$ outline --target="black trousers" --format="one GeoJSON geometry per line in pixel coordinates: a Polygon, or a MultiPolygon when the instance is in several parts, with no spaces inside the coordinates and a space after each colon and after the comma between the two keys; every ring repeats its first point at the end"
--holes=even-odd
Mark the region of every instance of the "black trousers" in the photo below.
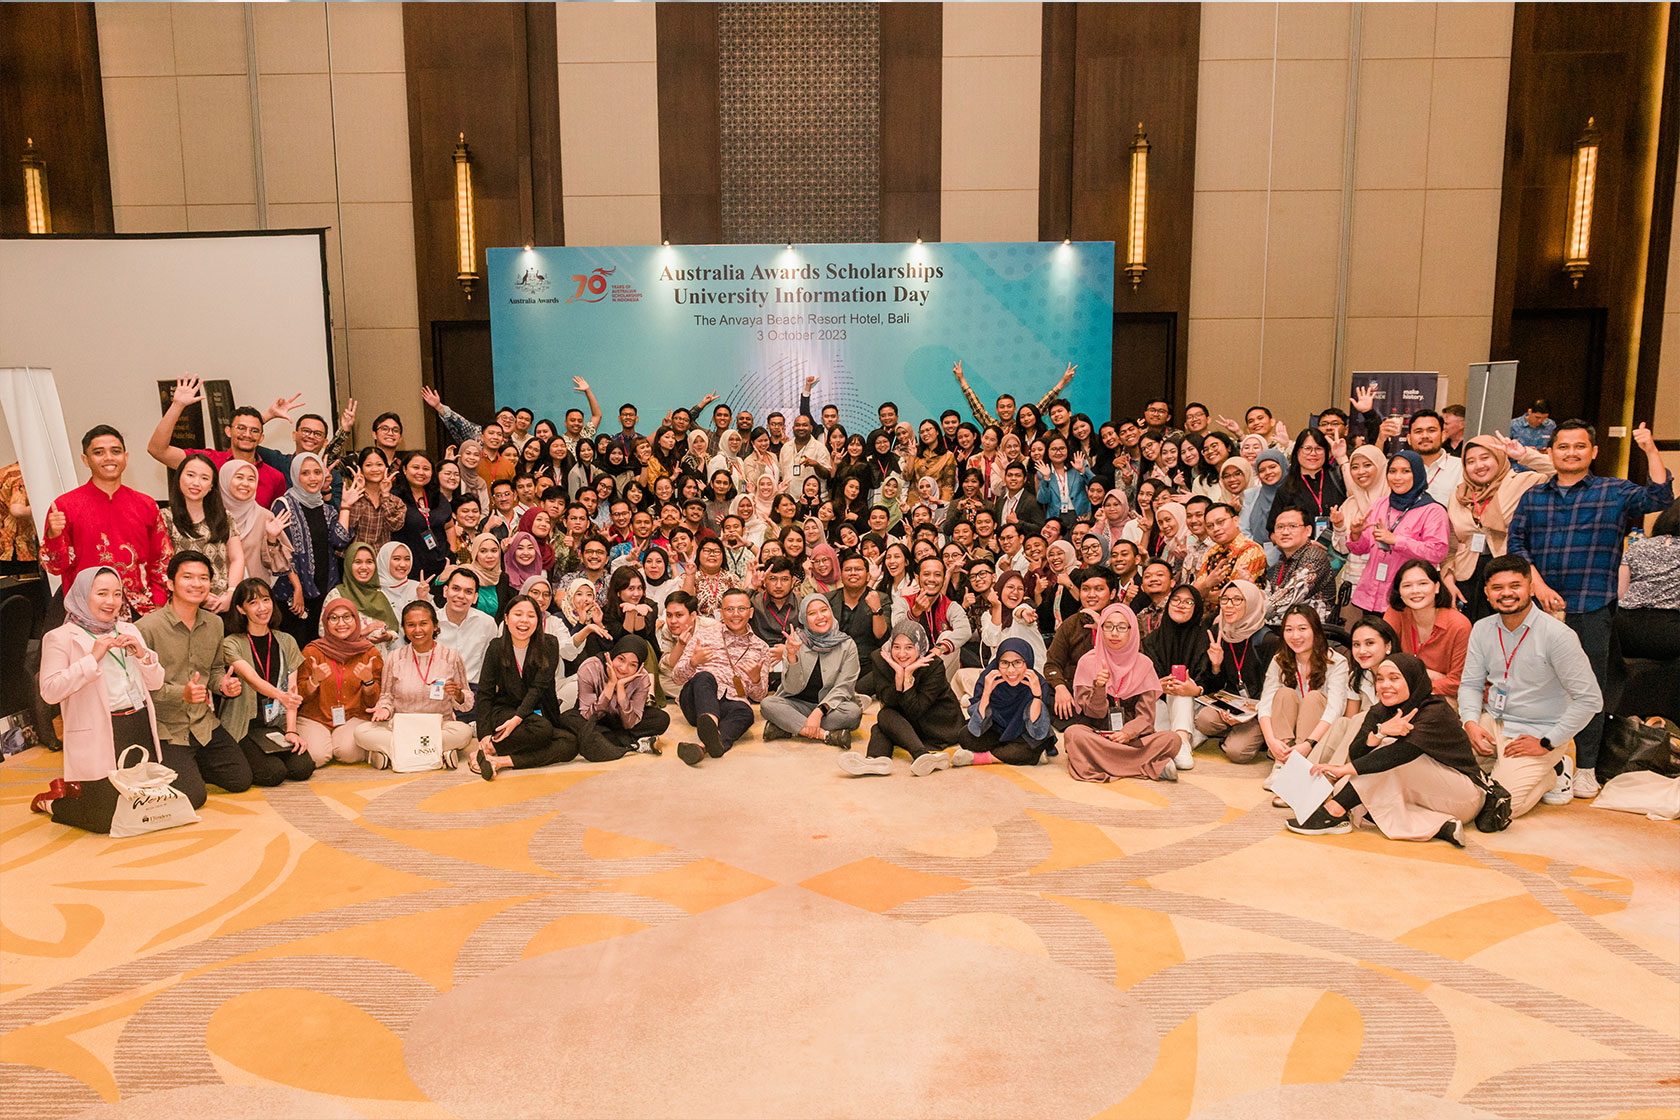
{"type": "Polygon", "coordinates": [[[867,753],[869,757],[891,757],[895,747],[904,749],[913,759],[947,744],[960,743],[965,730],[960,723],[942,723],[938,721],[922,721],[915,723],[895,709],[881,708],[868,740],[867,753]]]}
{"type": "Polygon", "coordinates": [[[278,786],[285,780],[300,781],[310,779],[316,768],[314,761],[307,751],[301,752],[265,753],[261,745],[269,731],[279,732],[274,729],[253,726],[239,745],[251,770],[252,784],[264,787],[278,786]]]}
{"type": "Polygon", "coordinates": [[[959,745],[975,753],[989,752],[997,761],[1013,765],[1038,765],[1041,761],[1045,750],[1054,743],[1053,736],[1040,740],[1025,737],[1005,743],[996,729],[989,727],[983,734],[976,736],[965,726],[961,732],[962,737],[959,745]]]}
{"type": "Polygon", "coordinates": [[[722,747],[726,753],[752,726],[754,715],[752,706],[746,702],[718,697],[718,681],[710,672],[702,671],[696,673],[682,688],[678,698],[679,707],[685,718],[692,724],[697,723],[697,717],[703,714],[712,717],[718,724],[722,747]]]}
{"type": "MultiPolygon", "coordinates": [[[[495,744],[496,752],[510,759],[514,768],[533,768],[568,761],[577,755],[577,736],[569,731],[559,731],[549,719],[538,712],[526,717],[506,738],[495,744]]],[[[493,708],[489,720],[480,724],[477,732],[482,736],[491,735],[498,726],[516,714],[515,709],[493,708]]]]}
{"type": "Polygon", "coordinates": [[[291,610],[289,581],[283,575],[275,586],[275,603],[274,626],[293,637],[299,644],[300,649],[320,636],[318,629],[321,610],[324,602],[324,597],[304,600],[305,614],[299,617],[291,610]]]}
{"type": "Polygon", "coordinates": [[[642,719],[632,728],[625,728],[616,715],[603,714],[596,723],[604,737],[621,748],[621,753],[629,750],[638,739],[645,737],[658,737],[669,729],[671,721],[668,713],[651,705],[644,709],[642,719]]]}
{"type": "MultiPolygon", "coordinates": [[[[145,711],[124,715],[112,715],[113,741],[119,764],[126,749],[135,746],[144,748],[146,761],[160,762],[177,772],[175,787],[186,796],[195,810],[202,807],[207,799],[207,791],[192,753],[185,748],[172,744],[158,744],[152,735],[150,722],[145,711]]],[[[80,796],[59,798],[50,804],[53,821],[97,833],[109,833],[119,795],[107,777],[80,783],[80,796]]],[[[130,751],[128,762],[132,765],[136,760],[130,751]]]]}

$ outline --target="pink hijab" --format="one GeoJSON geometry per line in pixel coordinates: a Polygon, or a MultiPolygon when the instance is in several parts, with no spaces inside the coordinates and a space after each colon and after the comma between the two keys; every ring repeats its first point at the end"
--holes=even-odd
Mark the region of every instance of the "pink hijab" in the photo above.
{"type": "Polygon", "coordinates": [[[1112,699],[1122,699],[1160,691],[1159,676],[1149,658],[1141,653],[1138,621],[1130,607],[1116,603],[1106,608],[1099,617],[1093,649],[1082,656],[1077,664],[1075,676],[1075,689],[1092,686],[1101,667],[1106,664],[1110,673],[1105,692],[1112,699]],[[1120,650],[1109,649],[1102,631],[1102,625],[1116,618],[1124,619],[1131,627],[1126,643],[1120,650]]]}

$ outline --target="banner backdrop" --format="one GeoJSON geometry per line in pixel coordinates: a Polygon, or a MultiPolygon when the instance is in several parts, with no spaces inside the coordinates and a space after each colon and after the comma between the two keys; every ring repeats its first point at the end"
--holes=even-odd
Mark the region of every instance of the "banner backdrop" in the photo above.
{"type": "Polygon", "coordinates": [[[721,404],[750,409],[759,422],[776,409],[792,418],[807,374],[822,378],[813,392],[813,412],[829,402],[838,406],[842,423],[854,433],[876,427],[875,403],[891,399],[911,421],[952,407],[969,416],[951,371],[956,359],[988,410],[1001,391],[1033,403],[1052,386],[1070,361],[1079,367],[1066,397],[1099,422],[1110,414],[1114,243],[1073,243],[1000,243],[490,248],[487,261],[496,401],[523,403],[559,422],[566,407],[583,407],[570,378],[585,377],[601,401],[604,432],[617,432],[616,409],[627,400],[639,405],[640,431],[651,435],[662,413],[717,391],[721,404]]]}

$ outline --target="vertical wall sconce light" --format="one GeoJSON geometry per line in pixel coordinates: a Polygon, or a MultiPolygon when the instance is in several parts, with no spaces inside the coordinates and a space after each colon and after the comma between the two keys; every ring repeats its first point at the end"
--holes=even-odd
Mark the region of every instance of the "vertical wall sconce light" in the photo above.
{"type": "Polygon", "coordinates": [[[471,158],[470,150],[462,132],[453,153],[456,186],[455,195],[457,246],[457,278],[469,301],[478,276],[476,265],[476,238],[471,158]]]}
{"type": "Polygon", "coordinates": [[[1564,270],[1571,276],[1573,286],[1578,287],[1579,281],[1589,266],[1589,249],[1599,148],[1599,136],[1595,129],[1594,118],[1589,117],[1587,127],[1575,144],[1568,201],[1564,270]]]}
{"type": "Polygon", "coordinates": [[[1135,290],[1146,272],[1146,230],[1148,207],[1148,156],[1150,145],[1140,121],[1130,148],[1130,186],[1125,270],[1135,290]]]}
{"type": "Polygon", "coordinates": [[[33,146],[33,138],[27,138],[25,151],[20,158],[24,182],[27,228],[29,234],[46,234],[52,232],[47,179],[44,162],[33,146]]]}

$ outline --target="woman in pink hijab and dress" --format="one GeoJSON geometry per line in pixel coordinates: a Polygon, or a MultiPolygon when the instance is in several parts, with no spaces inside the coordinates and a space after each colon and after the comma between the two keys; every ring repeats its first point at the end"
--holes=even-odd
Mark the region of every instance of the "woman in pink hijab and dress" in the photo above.
{"type": "Polygon", "coordinates": [[[1097,727],[1074,724],[1065,730],[1063,740],[1070,775],[1081,781],[1105,782],[1131,777],[1163,781],[1177,781],[1174,757],[1183,741],[1173,730],[1155,731],[1156,706],[1162,695],[1160,678],[1149,658],[1141,651],[1138,625],[1134,612],[1123,604],[1112,604],[1099,615],[1095,646],[1077,662],[1073,691],[1075,704],[1080,714],[1095,722],[1097,727]]]}

